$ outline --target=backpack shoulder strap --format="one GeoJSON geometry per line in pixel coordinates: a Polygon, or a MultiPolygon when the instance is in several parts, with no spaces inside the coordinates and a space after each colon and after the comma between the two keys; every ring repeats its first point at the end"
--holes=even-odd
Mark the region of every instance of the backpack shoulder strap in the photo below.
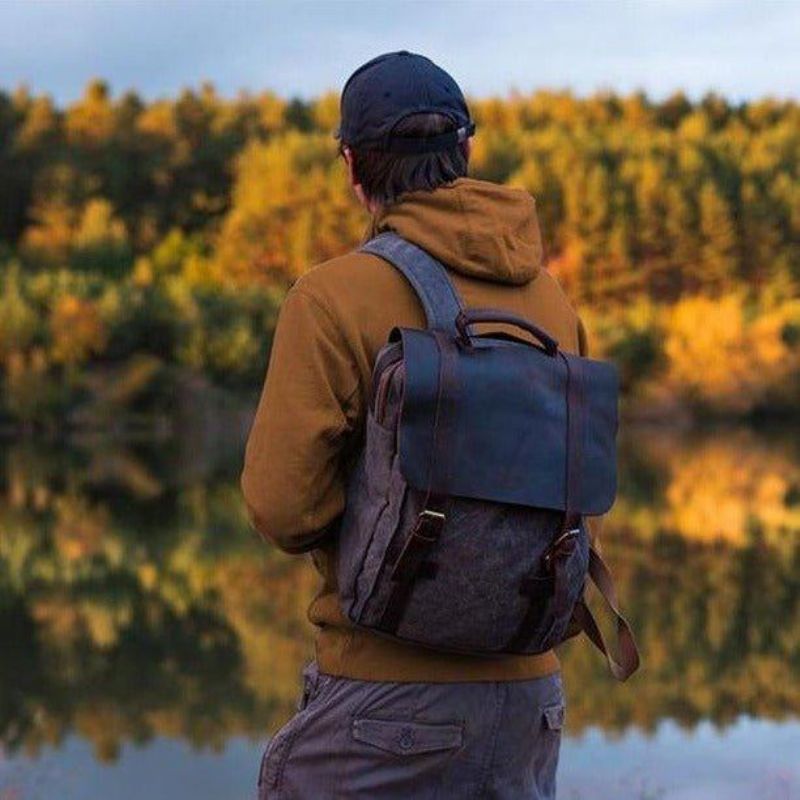
{"type": "Polygon", "coordinates": [[[414,289],[424,309],[429,328],[456,333],[455,318],[464,307],[443,265],[424,250],[393,232],[388,231],[378,235],[360,247],[360,251],[379,256],[390,263],[402,273],[414,289]]]}

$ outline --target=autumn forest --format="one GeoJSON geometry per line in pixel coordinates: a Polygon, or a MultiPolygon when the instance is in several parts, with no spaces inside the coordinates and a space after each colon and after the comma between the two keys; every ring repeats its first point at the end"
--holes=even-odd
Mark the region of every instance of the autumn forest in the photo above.
{"type": "MultiPolygon", "coordinates": [[[[197,777],[201,759],[213,751],[217,773],[246,739],[251,767],[229,773],[251,790],[262,742],[294,711],[300,669],[313,650],[306,609],[318,586],[311,563],[267,547],[249,527],[239,488],[242,450],[283,295],[301,272],[359,243],[370,221],[351,194],[332,132],[338,121],[338,96],[290,101],[270,92],[224,98],[209,85],[151,102],[96,81],[66,107],[24,88],[0,93],[0,798],[39,797],[54,757],[82,797],[108,797],[79,775],[76,740],[103,769],[182,743],[181,773],[197,777]]],[[[745,718],[796,737],[800,710],[800,220],[800,103],[767,98],[736,104],[712,93],[700,98],[541,91],[468,101],[478,124],[469,174],[525,188],[536,197],[548,267],[558,277],[587,326],[591,353],[617,363],[623,388],[618,500],[603,527],[602,546],[640,643],[645,667],[626,686],[613,688],[602,661],[584,641],[564,646],[562,665],[569,696],[564,780],[569,780],[584,740],[602,739],[625,777],[640,762],[629,748],[631,732],[651,740],[650,755],[669,751],[672,724],[687,734],[679,762],[689,778],[730,748],[745,718]],[[710,725],[723,745],[702,738],[710,725]]],[[[665,797],[650,785],[637,792],[626,783],[614,797],[665,797]]],[[[744,727],[748,749],[761,753],[772,743],[744,727]]]]}
{"type": "MultiPolygon", "coordinates": [[[[249,397],[260,387],[278,306],[292,280],[310,266],[355,246],[369,222],[351,195],[331,132],[338,120],[338,97],[332,93],[307,102],[265,93],[224,99],[209,85],[150,103],[131,93],[115,96],[103,82],[92,82],[77,102],[58,108],[49,97],[21,89],[0,94],[0,419],[12,431],[147,425],[168,413],[175,395],[221,392],[249,397]]],[[[767,99],[735,105],[712,93],[694,102],[680,93],[658,102],[641,95],[537,93],[469,101],[478,125],[470,175],[524,187],[537,198],[549,268],[558,276],[588,325],[592,352],[615,360],[621,371],[628,414],[660,419],[706,416],[746,418],[795,412],[800,382],[800,104],[767,99]]]]}

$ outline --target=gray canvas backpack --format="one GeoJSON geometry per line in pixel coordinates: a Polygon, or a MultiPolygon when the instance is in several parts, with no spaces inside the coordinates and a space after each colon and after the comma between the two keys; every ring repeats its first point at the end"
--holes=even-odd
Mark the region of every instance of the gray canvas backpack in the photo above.
{"type": "Polygon", "coordinates": [[[617,376],[611,364],[563,352],[548,334],[527,320],[500,310],[464,308],[443,266],[425,251],[390,231],[372,239],[360,249],[386,259],[405,276],[423,303],[428,329],[396,328],[375,361],[363,448],[349,478],[346,508],[340,530],[338,569],[339,591],[344,612],[354,624],[386,636],[440,650],[487,656],[542,653],[583,630],[606,656],[613,675],[623,681],[638,668],[639,658],[631,630],[620,612],[608,569],[590,544],[584,517],[608,512],[616,493],[617,376]],[[584,600],[587,578],[592,578],[616,617],[617,647],[611,651],[584,600]],[[527,337],[498,332],[476,335],[474,323],[496,323],[521,329],[527,337]]]}

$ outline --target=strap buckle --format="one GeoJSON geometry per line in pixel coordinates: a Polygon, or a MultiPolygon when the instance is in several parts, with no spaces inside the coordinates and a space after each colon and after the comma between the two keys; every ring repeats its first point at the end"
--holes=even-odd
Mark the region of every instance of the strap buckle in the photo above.
{"type": "Polygon", "coordinates": [[[437,540],[446,519],[445,513],[426,508],[421,511],[419,515],[415,526],[412,533],[413,536],[433,542],[437,540]],[[430,530],[432,534],[426,535],[425,530],[430,530]]]}
{"type": "Polygon", "coordinates": [[[553,560],[566,542],[580,533],[580,526],[562,532],[547,549],[542,557],[542,562],[546,571],[550,572],[553,568],[553,560]]]}

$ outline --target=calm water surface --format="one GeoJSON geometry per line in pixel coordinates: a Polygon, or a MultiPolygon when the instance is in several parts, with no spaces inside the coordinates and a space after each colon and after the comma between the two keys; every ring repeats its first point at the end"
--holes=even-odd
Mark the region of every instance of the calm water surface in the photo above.
{"type": "MultiPolygon", "coordinates": [[[[0,799],[127,800],[234,800],[252,797],[259,757],[266,739],[293,711],[300,669],[311,652],[311,633],[303,614],[317,582],[308,562],[269,551],[248,529],[237,490],[238,445],[211,452],[200,442],[119,445],[100,440],[67,447],[12,443],[3,447],[0,468],[0,799]]],[[[690,436],[638,432],[623,443],[620,499],[604,527],[604,547],[641,644],[645,668],[625,686],[614,685],[588,643],[571,643],[562,654],[568,698],[568,732],[562,753],[558,795],[566,800],[631,800],[800,799],[800,431],[770,433],[737,429],[690,436]]]]}

